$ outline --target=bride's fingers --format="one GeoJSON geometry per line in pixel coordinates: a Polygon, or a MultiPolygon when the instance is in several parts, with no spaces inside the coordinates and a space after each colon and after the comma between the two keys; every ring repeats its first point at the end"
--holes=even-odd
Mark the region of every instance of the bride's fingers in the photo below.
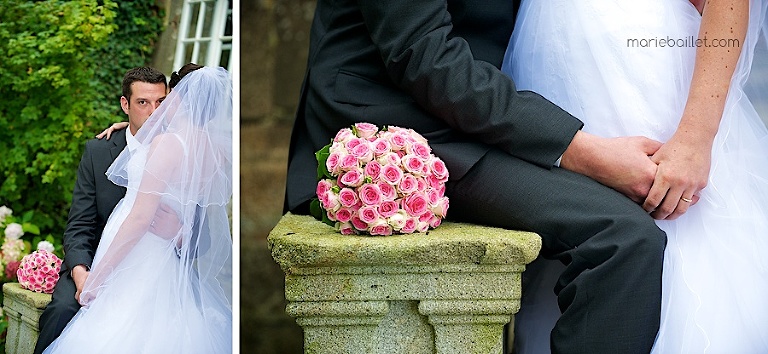
{"type": "Polygon", "coordinates": [[[651,187],[645,200],[642,205],[643,208],[646,212],[651,213],[658,209],[664,200],[669,190],[669,185],[657,179],[651,187]]]}
{"type": "MultiPolygon", "coordinates": [[[[661,203],[651,214],[654,219],[661,220],[666,219],[678,212],[675,218],[685,212],[689,205],[681,205],[682,199],[684,195],[690,195],[693,193],[686,194],[686,191],[678,187],[673,187],[668,190],[661,203]]],[[[688,198],[684,199],[688,201],[688,198]]]]}
{"type": "Polygon", "coordinates": [[[668,220],[672,220],[676,219],[682,215],[687,212],[690,206],[694,204],[694,200],[698,202],[698,197],[691,192],[684,192],[679,199],[676,209],[669,215],[664,219],[668,220]]]}

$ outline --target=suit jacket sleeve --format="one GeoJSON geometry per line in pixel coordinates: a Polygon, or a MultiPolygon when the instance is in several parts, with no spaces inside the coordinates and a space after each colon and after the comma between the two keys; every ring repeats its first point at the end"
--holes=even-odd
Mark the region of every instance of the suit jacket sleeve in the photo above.
{"type": "Polygon", "coordinates": [[[463,38],[451,36],[452,24],[446,1],[380,0],[361,0],[360,7],[372,40],[377,47],[392,81],[409,94],[426,110],[457,130],[527,161],[549,168],[563,153],[582,123],[577,119],[536,93],[516,90],[513,81],[492,64],[475,59],[467,42],[463,38]]]}
{"type": "Polygon", "coordinates": [[[73,193],[73,197],[66,228],[64,233],[63,244],[65,255],[65,264],[70,269],[77,265],[81,264],[91,267],[98,238],[98,212],[96,200],[96,186],[94,173],[92,149],[87,144],[78,168],[76,181],[73,193]]]}

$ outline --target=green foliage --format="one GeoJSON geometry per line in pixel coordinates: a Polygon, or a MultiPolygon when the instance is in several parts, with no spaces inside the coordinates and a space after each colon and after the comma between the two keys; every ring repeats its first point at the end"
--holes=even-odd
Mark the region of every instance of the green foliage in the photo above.
{"type": "Polygon", "coordinates": [[[0,67],[0,96],[5,98],[0,102],[0,172],[4,176],[0,191],[0,199],[19,210],[37,210],[41,218],[38,222],[42,227],[53,227],[54,222],[61,220],[61,210],[67,208],[67,202],[71,197],[71,191],[84,138],[83,132],[86,125],[92,124],[95,114],[93,103],[97,98],[92,78],[97,62],[93,50],[103,45],[116,27],[112,23],[115,4],[106,0],[103,6],[91,0],[23,2],[0,0],[0,55],[4,60],[0,67]]]}
{"type": "Polygon", "coordinates": [[[124,72],[130,68],[149,64],[153,47],[162,27],[161,14],[153,1],[116,2],[112,0],[37,1],[0,0],[0,79],[0,145],[0,202],[16,210],[35,210],[33,224],[59,239],[65,226],[77,169],[85,142],[113,122],[125,118],[119,107],[120,85],[124,72]]]}
{"type": "MultiPolygon", "coordinates": [[[[109,38],[105,46],[98,50],[99,65],[95,73],[95,79],[98,83],[97,89],[101,98],[96,104],[98,111],[110,116],[111,121],[123,120],[124,114],[120,108],[119,101],[121,94],[121,84],[124,73],[131,68],[139,66],[150,66],[155,45],[163,29],[162,19],[164,15],[162,9],[156,5],[157,0],[139,0],[137,1],[121,1],[118,6],[114,23],[118,28],[109,38]]],[[[107,126],[100,125],[93,133],[99,132],[107,126]]]]}

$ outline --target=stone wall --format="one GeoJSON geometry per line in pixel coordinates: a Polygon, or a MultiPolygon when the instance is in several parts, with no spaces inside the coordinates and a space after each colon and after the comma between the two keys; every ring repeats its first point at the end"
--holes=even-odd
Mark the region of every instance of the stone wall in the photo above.
{"type": "Polygon", "coordinates": [[[241,179],[240,246],[241,264],[241,353],[282,354],[301,353],[303,340],[301,328],[285,312],[284,275],[272,259],[266,244],[266,237],[282,215],[282,210],[289,137],[307,58],[309,30],[314,10],[315,0],[248,0],[240,2],[241,42],[241,159],[240,163],[241,179]]]}

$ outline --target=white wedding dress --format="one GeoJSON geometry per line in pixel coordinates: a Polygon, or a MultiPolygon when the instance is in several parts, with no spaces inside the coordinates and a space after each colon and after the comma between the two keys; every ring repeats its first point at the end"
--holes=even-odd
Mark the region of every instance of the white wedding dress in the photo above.
{"type": "MultiPolygon", "coordinates": [[[[719,130],[714,142],[711,170],[707,187],[699,194],[702,199],[677,220],[656,222],[668,235],[663,274],[661,325],[652,353],[768,353],[768,131],[749,99],[768,101],[768,92],[759,92],[751,97],[742,90],[751,70],[755,45],[764,47],[766,1],[751,0],[750,23],[746,40],[733,50],[741,50],[741,56],[733,78],[719,130]]],[[[523,0],[502,69],[513,78],[519,90],[529,90],[539,93],[583,121],[585,131],[607,137],[641,135],[664,142],[674,133],[685,105],[697,48],[686,44],[698,37],[701,16],[688,0],[578,0],[523,0]],[[661,40],[668,44],[667,38],[675,41],[674,47],[659,45],[661,40]]],[[[547,286],[536,285],[523,301],[515,340],[529,341],[518,348],[523,353],[549,352],[548,333],[554,324],[552,287],[559,266],[549,266],[547,286]]],[[[762,71],[762,80],[768,80],[768,72],[762,71]]]]}
{"type": "Polygon", "coordinates": [[[59,337],[46,349],[45,353],[87,353],[228,354],[232,352],[232,242],[226,206],[232,195],[231,82],[225,70],[205,67],[186,75],[136,134],[139,147],[125,149],[107,171],[108,178],[115,183],[126,187],[127,192],[107,220],[81,300],[96,296],[78,311],[59,337]],[[182,227],[175,238],[166,239],[145,230],[151,226],[127,218],[133,210],[146,210],[150,205],[154,209],[174,210],[182,227]]]}
{"type": "MultiPolygon", "coordinates": [[[[118,271],[106,281],[106,285],[90,306],[81,308],[60,336],[44,353],[156,353],[161,354],[170,353],[189,354],[231,353],[231,348],[218,348],[211,346],[231,337],[231,315],[223,308],[217,309],[219,320],[216,325],[207,327],[200,309],[200,305],[191,287],[186,287],[180,284],[198,275],[183,273],[187,271],[176,251],[175,242],[147,233],[134,247],[121,263],[118,271]]],[[[143,172],[141,161],[146,160],[146,147],[139,147],[132,157],[138,163],[129,165],[128,178],[129,187],[125,198],[116,206],[106,225],[94,259],[93,269],[98,268],[101,259],[113,240],[120,226],[130,211],[137,194],[137,185],[143,172]]],[[[173,207],[177,202],[165,196],[163,202],[173,207]]]]}

